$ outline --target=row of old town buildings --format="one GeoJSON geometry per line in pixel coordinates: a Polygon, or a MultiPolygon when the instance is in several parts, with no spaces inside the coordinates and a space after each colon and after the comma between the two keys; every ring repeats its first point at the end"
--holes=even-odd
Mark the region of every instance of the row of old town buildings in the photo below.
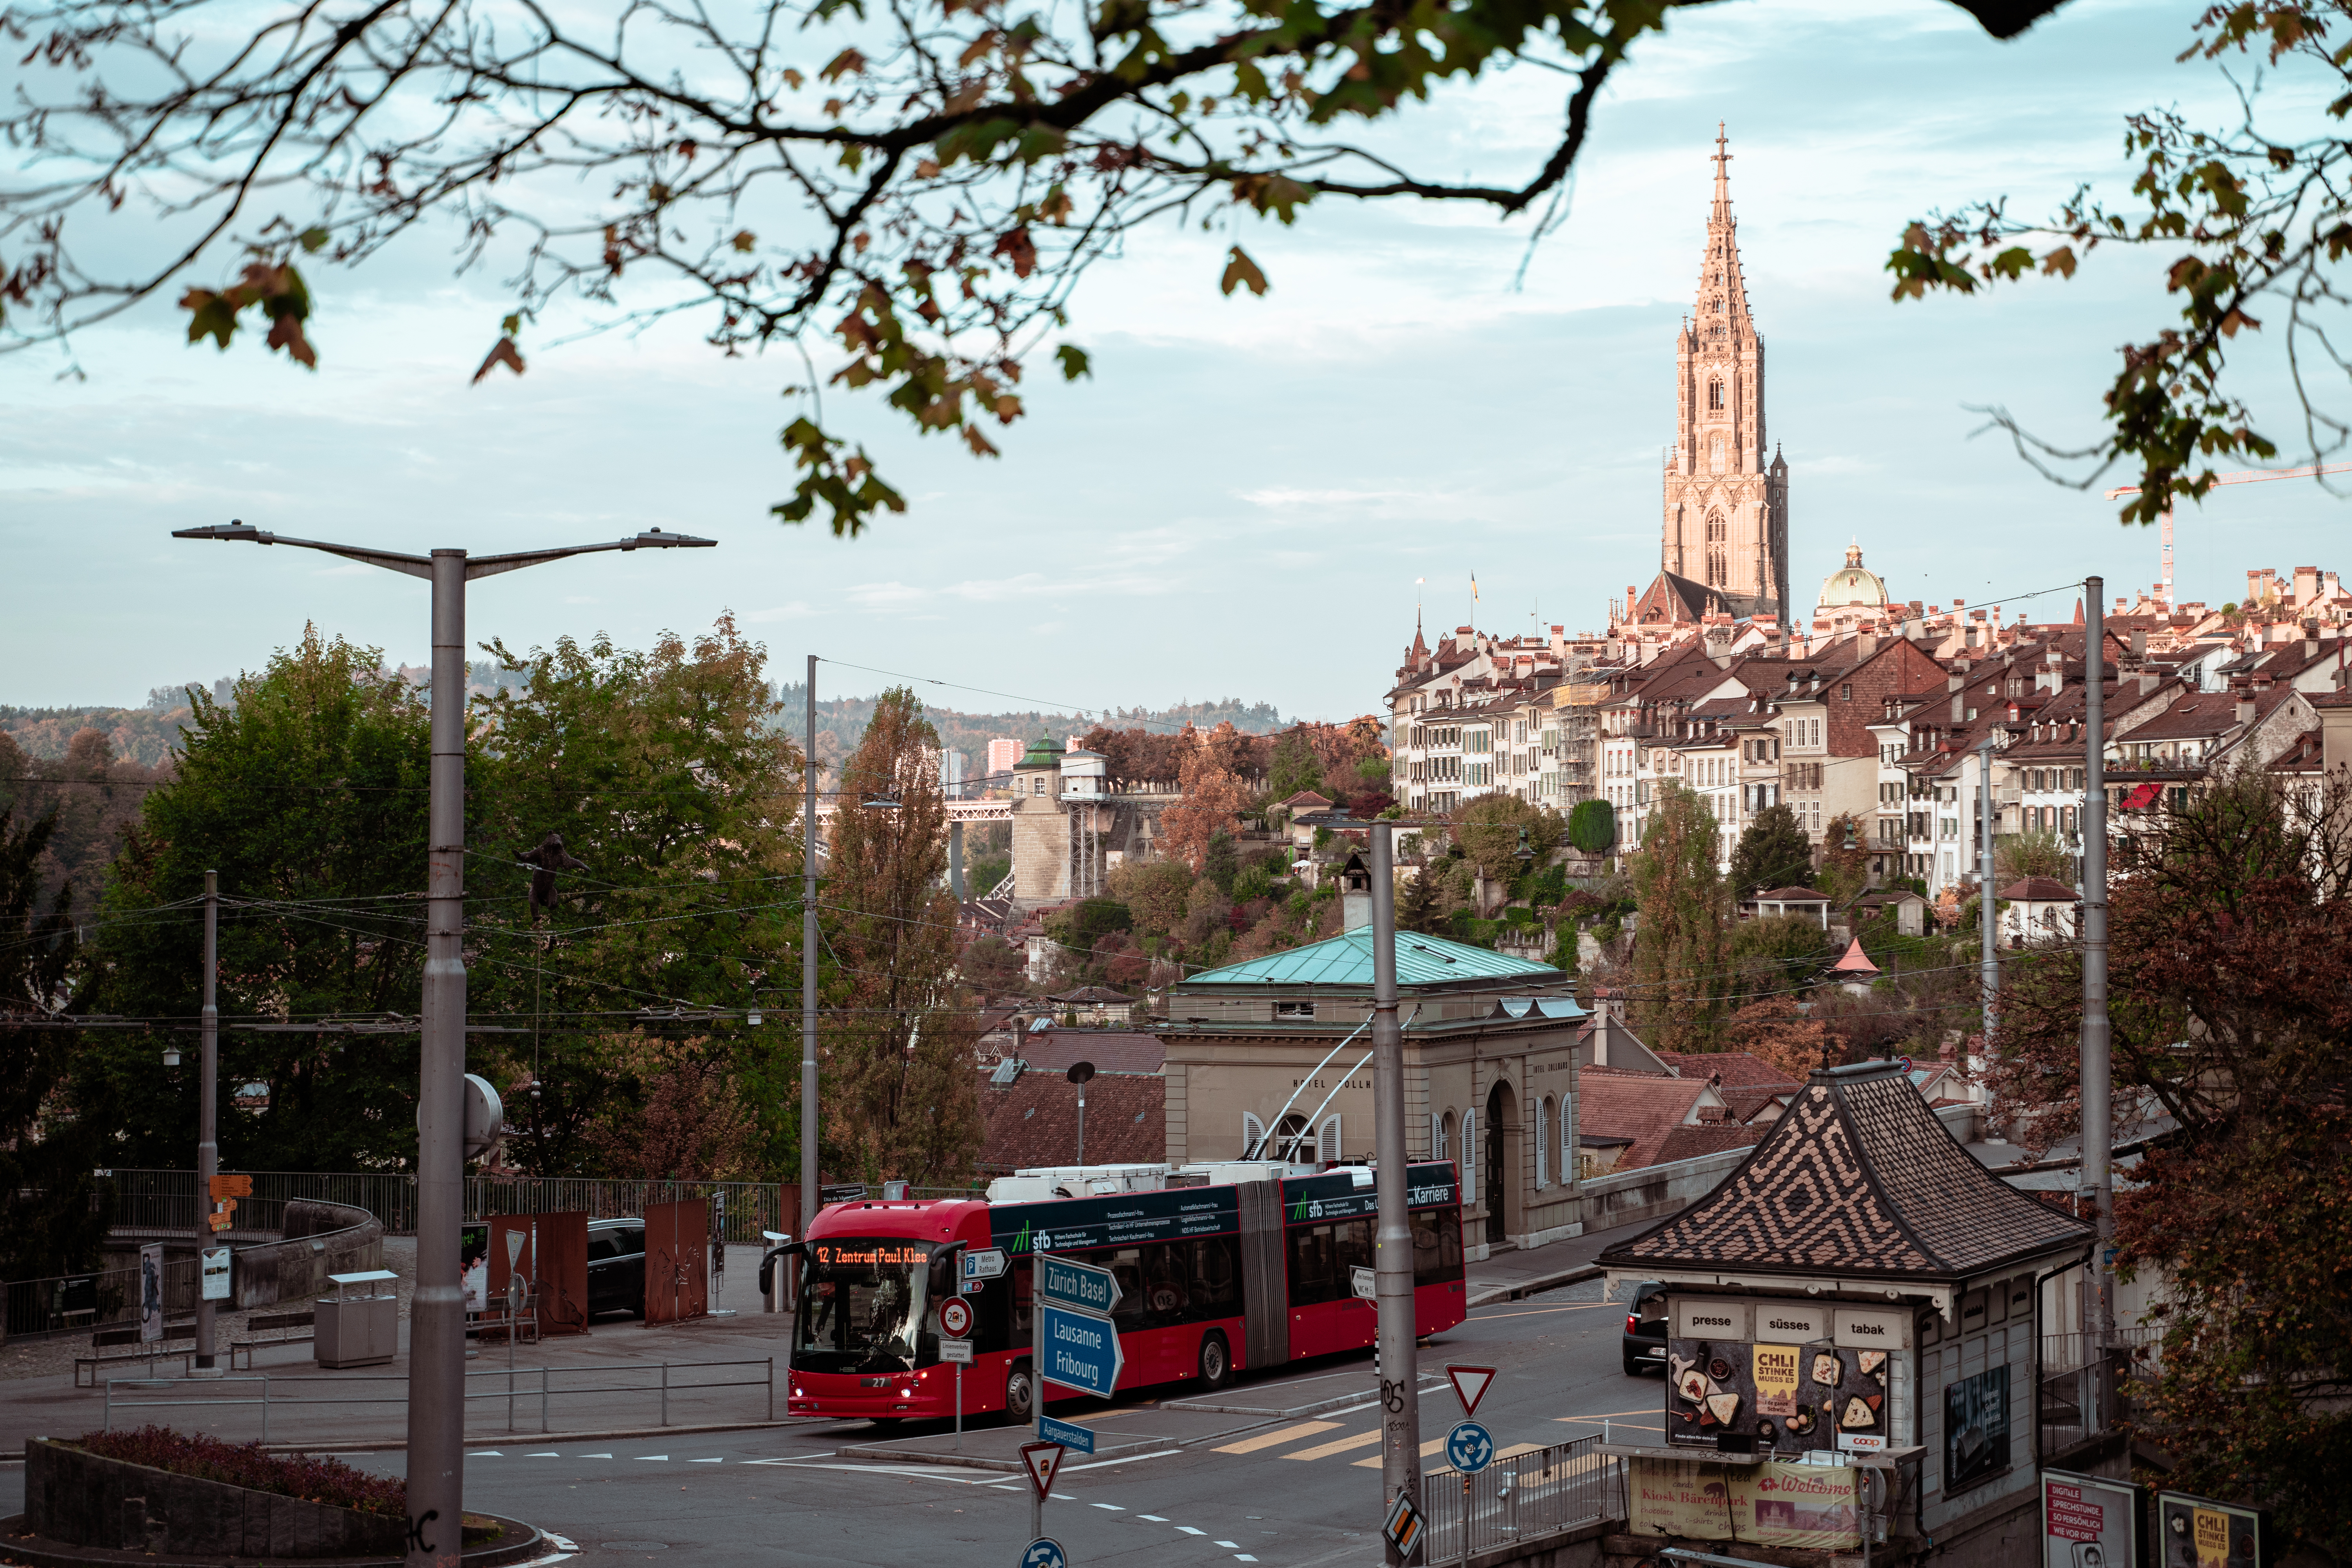
{"type": "Polygon", "coordinates": [[[1918,879],[1934,893],[1973,879],[1978,826],[1990,801],[1997,834],[2047,833],[2079,858],[2086,771],[2085,680],[2101,679],[2112,832],[2128,837],[2214,771],[2244,763],[2311,775],[2352,758],[2345,670],[2352,600],[2335,572],[2249,570],[2245,599],[2219,608],[2176,602],[2168,582],[2114,603],[2095,659],[2080,600],[2044,596],[2012,607],[1895,601],[1853,544],[1801,617],[1790,583],[1788,462],[1765,441],[1763,345],[1748,310],[1723,158],[1719,159],[1693,314],[1677,332],[1675,439],[1664,457],[1660,574],[1611,605],[1606,632],[1497,637],[1464,625],[1432,643],[1419,626],[1386,695],[1394,795],[1409,814],[1440,816],[1496,791],[1562,811],[1596,798],[1613,808],[1620,850],[1635,846],[1661,786],[1672,780],[1699,792],[1720,821],[1724,868],[1745,826],[1769,805],[1790,806],[1820,854],[1832,830],[1867,851],[1874,879],[1918,879]],[[2032,612],[2055,605],[2065,618],[2036,621],[2032,612]],[[1990,778],[1979,754],[1991,742],[1990,778]]]}

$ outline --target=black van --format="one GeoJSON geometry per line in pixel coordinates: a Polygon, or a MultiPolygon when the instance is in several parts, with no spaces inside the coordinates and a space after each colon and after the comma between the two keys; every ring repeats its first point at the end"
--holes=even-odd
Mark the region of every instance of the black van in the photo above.
{"type": "Polygon", "coordinates": [[[1635,1375],[1653,1370],[1664,1373],[1666,1367],[1668,1330],[1666,1288],[1657,1281],[1639,1283],[1629,1308],[1623,1333],[1622,1362],[1625,1374],[1635,1375]]]}
{"type": "Polygon", "coordinates": [[[592,1317],[603,1312],[627,1310],[640,1319],[644,1316],[646,1228],[641,1217],[591,1220],[587,1237],[588,1314],[592,1317]]]}

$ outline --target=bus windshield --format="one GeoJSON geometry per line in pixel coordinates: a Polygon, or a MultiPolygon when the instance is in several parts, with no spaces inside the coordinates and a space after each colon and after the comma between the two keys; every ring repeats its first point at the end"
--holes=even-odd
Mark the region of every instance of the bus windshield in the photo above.
{"type": "Polygon", "coordinates": [[[888,1373],[914,1368],[921,1342],[936,1331],[927,1324],[929,1265],[934,1249],[930,1244],[900,1238],[828,1238],[810,1245],[801,1284],[791,1365],[810,1373],[888,1373]]]}

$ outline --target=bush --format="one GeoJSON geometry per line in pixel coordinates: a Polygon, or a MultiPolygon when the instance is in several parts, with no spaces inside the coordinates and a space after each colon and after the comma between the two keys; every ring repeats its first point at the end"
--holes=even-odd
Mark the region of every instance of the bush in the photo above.
{"type": "Polygon", "coordinates": [[[1577,804],[1568,816],[1567,837],[1571,846],[1588,855],[1604,853],[1615,844],[1617,833],[1613,809],[1609,801],[1589,799],[1577,804]]]}
{"type": "Polygon", "coordinates": [[[90,1432],[73,1441],[73,1446],[95,1456],[309,1501],[394,1518],[405,1518],[405,1487],[404,1479],[369,1475],[331,1458],[299,1455],[278,1456],[267,1453],[259,1442],[239,1445],[207,1436],[182,1434],[171,1428],[150,1426],[134,1430],[90,1432]]]}

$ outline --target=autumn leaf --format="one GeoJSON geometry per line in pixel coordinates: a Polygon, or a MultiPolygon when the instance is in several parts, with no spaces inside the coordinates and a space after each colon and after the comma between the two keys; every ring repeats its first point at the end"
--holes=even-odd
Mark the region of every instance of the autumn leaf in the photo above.
{"type": "Polygon", "coordinates": [[[856,48],[849,47],[843,50],[820,71],[822,79],[831,82],[844,77],[861,73],[866,68],[866,59],[856,48]]]}
{"type": "Polygon", "coordinates": [[[1074,381],[1082,376],[1091,377],[1090,357],[1085,351],[1072,344],[1063,344],[1056,348],[1055,354],[1061,366],[1066,381],[1074,381]]]}
{"type": "Polygon", "coordinates": [[[757,242],[754,234],[747,229],[737,231],[730,240],[730,245],[738,253],[750,253],[755,247],[757,242]]]}
{"type": "Polygon", "coordinates": [[[472,377],[471,384],[478,384],[487,377],[495,366],[504,363],[518,376],[525,373],[525,362],[511,336],[501,336],[472,377]]]}
{"type": "Polygon", "coordinates": [[[1230,248],[1229,260],[1221,279],[1221,291],[1227,296],[1232,295],[1237,286],[1246,286],[1253,294],[1261,297],[1266,293],[1269,284],[1262,269],[1239,246],[1230,248]]]}
{"type": "Polygon", "coordinates": [[[289,313],[277,317],[267,338],[267,345],[271,349],[284,348],[292,359],[313,370],[316,366],[316,353],[303,333],[301,318],[289,313]]]}
{"type": "Polygon", "coordinates": [[[1026,279],[1036,268],[1036,251],[1025,226],[1017,227],[1000,237],[991,254],[1006,258],[1013,267],[1017,277],[1026,279]]]}

